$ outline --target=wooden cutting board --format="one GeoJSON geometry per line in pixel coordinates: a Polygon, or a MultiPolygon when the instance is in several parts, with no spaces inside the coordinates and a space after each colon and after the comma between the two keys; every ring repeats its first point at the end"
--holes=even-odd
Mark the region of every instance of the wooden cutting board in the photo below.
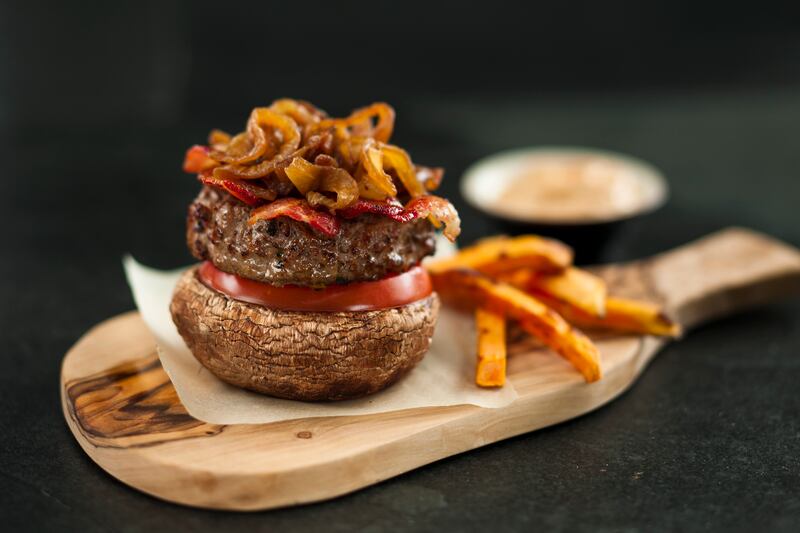
{"type": "MultiPolygon", "coordinates": [[[[61,374],[62,407],[68,425],[87,454],[106,471],[128,485],[164,500],[200,507],[236,510],[259,510],[322,500],[341,495],[449,456],[582,415],[609,402],[631,385],[665,342],[651,337],[624,336],[598,339],[604,372],[603,380],[589,385],[563,359],[522,339],[510,348],[509,375],[520,397],[510,405],[497,409],[462,406],[425,408],[370,415],[303,419],[262,425],[212,425],[189,416],[157,359],[153,338],[135,311],[108,320],[89,330],[65,356],[61,374]]],[[[729,229],[652,259],[626,265],[601,267],[597,270],[609,283],[611,294],[649,299],[662,303],[685,328],[748,307],[756,306],[800,290],[800,251],[745,229],[729,229]]]]}

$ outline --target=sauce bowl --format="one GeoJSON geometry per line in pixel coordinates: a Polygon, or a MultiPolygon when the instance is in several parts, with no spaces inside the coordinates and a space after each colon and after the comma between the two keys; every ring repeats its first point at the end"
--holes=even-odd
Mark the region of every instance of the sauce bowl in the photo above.
{"type": "Polygon", "coordinates": [[[461,181],[461,193],[468,203],[494,220],[502,231],[512,234],[533,233],[560,239],[576,249],[576,261],[582,263],[598,261],[611,238],[623,223],[628,223],[661,207],[668,200],[668,185],[662,174],[653,166],[641,160],[618,153],[578,147],[539,147],[505,151],[480,160],[467,169],[461,181]]]}

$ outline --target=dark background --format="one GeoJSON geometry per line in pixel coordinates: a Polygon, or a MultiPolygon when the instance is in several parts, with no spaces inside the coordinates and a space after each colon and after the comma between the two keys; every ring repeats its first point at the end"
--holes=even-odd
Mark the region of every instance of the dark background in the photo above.
{"type": "Polygon", "coordinates": [[[93,324],[134,307],[119,265],[125,251],[156,267],[175,267],[191,260],[182,241],[184,209],[198,189],[193,178],[179,171],[184,150],[215,127],[238,132],[252,107],[285,96],[308,99],[337,116],[372,101],[389,100],[399,112],[395,139],[420,162],[448,168],[442,192],[456,203],[464,221],[463,243],[496,229],[464,204],[458,192],[458,177],[473,160],[506,147],[548,144],[582,145],[621,151],[649,160],[664,171],[672,187],[672,201],[662,210],[623,229],[605,253],[605,260],[631,259],[659,252],[730,224],[747,225],[800,245],[800,19],[790,3],[604,2],[494,2],[253,2],[25,2],[0,4],[0,150],[4,164],[0,185],[2,221],[0,371],[0,516],[11,529],[123,530],[204,529],[381,529],[716,530],[796,530],[800,525],[800,364],[800,305],[788,302],[703,327],[664,351],[629,393],[602,410],[570,422],[440,462],[333,502],[252,515],[235,515],[187,509],[153,500],[114,481],[83,455],[61,418],[58,395],[58,366],[63,353],[93,324]]]}

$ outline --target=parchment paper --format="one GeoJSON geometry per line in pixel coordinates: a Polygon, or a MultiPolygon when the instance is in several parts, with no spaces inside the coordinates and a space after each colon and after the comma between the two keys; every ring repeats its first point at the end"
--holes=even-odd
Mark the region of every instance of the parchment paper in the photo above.
{"type": "Polygon", "coordinates": [[[469,404],[490,408],[502,407],[513,402],[517,395],[509,379],[502,389],[481,389],[474,384],[475,353],[475,334],[473,322],[469,317],[442,308],[431,348],[423,360],[407,377],[385,390],[362,399],[337,402],[314,403],[277,399],[236,388],[221,381],[203,367],[193,356],[178,333],[171,319],[169,306],[174,286],[184,269],[169,271],[155,270],[139,264],[129,255],[123,261],[125,271],[141,316],[157,340],[160,360],[189,414],[195,418],[212,424],[246,424],[267,423],[299,418],[369,414],[421,407],[469,404]]]}

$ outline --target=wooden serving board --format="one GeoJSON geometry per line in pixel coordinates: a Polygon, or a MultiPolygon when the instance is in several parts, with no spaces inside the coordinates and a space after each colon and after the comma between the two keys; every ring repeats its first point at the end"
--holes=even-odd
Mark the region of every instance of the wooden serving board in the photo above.
{"type": "MultiPolygon", "coordinates": [[[[598,339],[605,378],[589,385],[562,358],[522,341],[510,347],[509,376],[520,396],[510,405],[496,410],[467,406],[423,408],[372,415],[302,419],[262,425],[212,425],[188,416],[156,355],[153,338],[135,311],[102,322],[83,336],[64,358],[61,375],[61,393],[64,416],[76,439],[91,458],[114,477],[135,488],[162,499],[192,506],[237,510],[258,510],[321,500],[348,493],[437,460],[582,415],[607,403],[630,386],[665,342],[654,338],[632,336],[598,339]]],[[[729,229],[655,258],[623,266],[599,267],[598,272],[609,282],[611,294],[651,299],[661,303],[686,327],[751,306],[760,305],[800,289],[800,251],[747,229],[729,229]]]]}

